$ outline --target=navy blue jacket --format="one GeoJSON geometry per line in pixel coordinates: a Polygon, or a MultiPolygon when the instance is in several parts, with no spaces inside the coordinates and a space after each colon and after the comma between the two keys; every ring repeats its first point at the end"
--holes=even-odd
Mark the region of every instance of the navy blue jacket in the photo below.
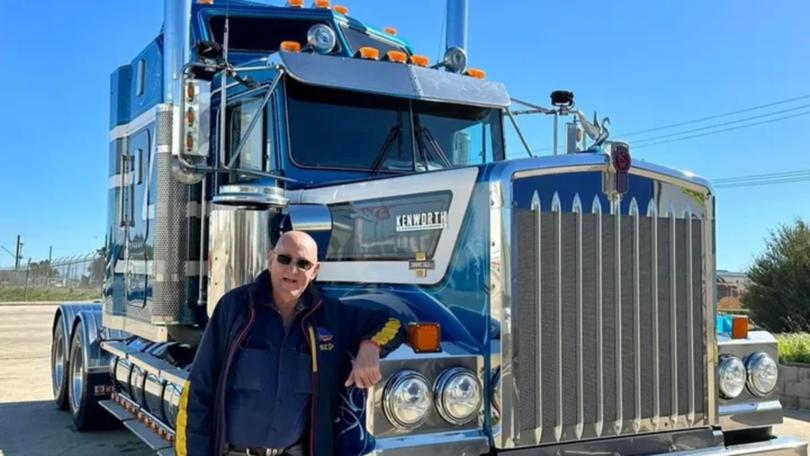
{"type": "MultiPolygon", "coordinates": [[[[176,452],[178,456],[219,456],[226,452],[226,437],[225,400],[227,393],[227,384],[231,381],[234,359],[255,318],[255,307],[258,302],[266,302],[272,291],[269,271],[264,271],[253,283],[232,290],[223,296],[217,305],[206,328],[187,381],[182,392],[176,427],[176,452]]],[[[338,394],[351,370],[349,353],[355,355],[362,341],[371,340],[380,346],[382,356],[397,348],[404,338],[404,332],[398,319],[392,318],[385,309],[368,309],[325,299],[311,285],[302,298],[308,307],[300,321],[300,329],[312,353],[312,399],[310,404],[309,451],[311,456],[325,456],[334,454],[333,427],[338,407],[338,394]]]]}

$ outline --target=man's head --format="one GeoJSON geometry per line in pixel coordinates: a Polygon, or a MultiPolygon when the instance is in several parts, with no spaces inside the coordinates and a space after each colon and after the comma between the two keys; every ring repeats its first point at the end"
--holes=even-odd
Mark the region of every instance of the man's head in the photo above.
{"type": "Polygon", "coordinates": [[[274,247],[268,254],[268,268],[270,272],[274,298],[277,304],[296,302],[316,276],[319,270],[317,251],[317,245],[313,238],[303,231],[291,231],[283,234],[274,247]]]}

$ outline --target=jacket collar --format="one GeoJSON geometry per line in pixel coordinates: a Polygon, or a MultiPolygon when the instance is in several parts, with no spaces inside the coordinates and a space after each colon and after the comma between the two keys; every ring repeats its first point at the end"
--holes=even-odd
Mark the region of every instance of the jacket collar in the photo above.
{"type": "MultiPolygon", "coordinates": [[[[273,299],[272,301],[273,292],[272,283],[269,270],[265,269],[255,279],[250,288],[250,303],[252,306],[259,305],[273,306],[273,299]]],[[[319,291],[316,285],[311,283],[304,292],[299,302],[306,309],[308,309],[318,302],[319,296],[319,291]]]]}

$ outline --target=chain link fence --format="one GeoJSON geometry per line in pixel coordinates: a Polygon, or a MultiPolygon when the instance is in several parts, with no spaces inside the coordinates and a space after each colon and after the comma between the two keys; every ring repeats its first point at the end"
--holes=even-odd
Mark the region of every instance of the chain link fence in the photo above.
{"type": "Polygon", "coordinates": [[[94,252],[81,255],[57,258],[52,260],[28,261],[20,264],[18,268],[10,267],[0,268],[0,302],[62,301],[71,300],[92,300],[101,298],[101,289],[104,278],[104,272],[105,260],[103,252],[94,252]]]}

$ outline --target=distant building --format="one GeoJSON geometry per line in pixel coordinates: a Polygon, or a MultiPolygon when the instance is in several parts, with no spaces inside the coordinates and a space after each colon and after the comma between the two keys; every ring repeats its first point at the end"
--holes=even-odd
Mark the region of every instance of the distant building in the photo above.
{"type": "Polygon", "coordinates": [[[718,309],[720,311],[743,310],[741,298],[747,290],[750,281],[746,273],[738,272],[734,272],[722,270],[718,270],[716,274],[718,309]]]}

